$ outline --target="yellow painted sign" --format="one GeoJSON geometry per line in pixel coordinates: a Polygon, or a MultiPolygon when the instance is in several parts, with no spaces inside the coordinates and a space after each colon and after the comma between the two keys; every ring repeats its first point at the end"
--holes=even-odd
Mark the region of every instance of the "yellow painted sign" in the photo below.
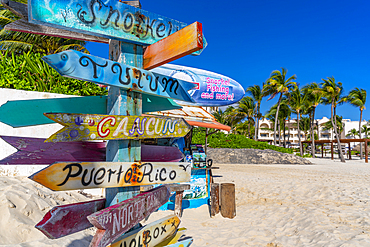
{"type": "Polygon", "coordinates": [[[180,223],[180,219],[175,215],[171,215],[149,224],[136,230],[130,232],[126,234],[121,237],[122,239],[115,242],[108,246],[109,247],[132,246],[138,246],[153,247],[162,242],[169,237],[175,233],[180,223]]]}
{"type": "Polygon", "coordinates": [[[183,137],[189,132],[191,128],[183,118],[150,116],[133,116],[111,115],[85,114],[55,113],[44,113],[44,115],[52,120],[65,126],[65,127],[55,133],[46,140],[46,142],[67,142],[76,141],[99,140],[111,140],[134,139],[159,138],[178,137],[183,137]]]}
{"type": "Polygon", "coordinates": [[[57,162],[30,176],[29,178],[39,183],[52,190],[57,191],[83,189],[134,186],[157,184],[165,184],[185,182],[189,182],[191,177],[191,167],[190,163],[182,162],[147,162],[143,163],[139,162],[77,162],[73,163],[57,162]]]}

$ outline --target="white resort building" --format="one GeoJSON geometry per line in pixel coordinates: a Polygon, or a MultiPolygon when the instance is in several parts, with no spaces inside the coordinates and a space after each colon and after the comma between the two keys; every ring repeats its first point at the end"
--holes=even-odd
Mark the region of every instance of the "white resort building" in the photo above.
{"type": "MultiPolygon", "coordinates": [[[[322,119],[318,119],[314,120],[315,128],[314,132],[318,135],[318,140],[331,140],[335,137],[333,129],[329,130],[324,130],[324,124],[331,120],[324,116],[322,119]],[[319,128],[316,127],[319,126],[319,128]]],[[[263,141],[268,141],[270,142],[274,140],[273,136],[274,122],[264,119],[259,121],[259,131],[258,140],[263,141]]],[[[286,122],[285,139],[287,143],[293,145],[293,146],[298,145],[299,140],[298,137],[297,121],[294,119],[286,122]]],[[[359,125],[359,121],[352,121],[349,119],[342,119],[343,126],[343,130],[341,133],[340,138],[343,139],[347,138],[351,139],[360,138],[357,136],[346,136],[351,129],[356,129],[358,132],[359,125]]],[[[301,140],[303,141],[310,137],[310,133],[306,133],[301,130],[301,140]]],[[[366,125],[368,121],[363,120],[360,126],[366,125]]],[[[281,134],[284,132],[282,125],[280,128],[281,134]]],[[[280,136],[283,143],[284,136],[280,136]]],[[[361,137],[365,137],[364,133],[361,137]]],[[[277,133],[277,139],[279,137],[277,133]]]]}

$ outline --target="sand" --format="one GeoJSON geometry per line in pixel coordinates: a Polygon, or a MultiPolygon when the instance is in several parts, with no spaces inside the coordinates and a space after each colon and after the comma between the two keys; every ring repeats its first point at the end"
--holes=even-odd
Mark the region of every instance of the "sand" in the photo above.
{"type": "MultiPolygon", "coordinates": [[[[369,187],[370,171],[370,164],[366,164],[360,160],[342,163],[328,159],[310,159],[315,164],[309,165],[218,165],[220,169],[214,171],[215,182],[233,182],[236,186],[236,194],[237,216],[233,219],[224,218],[219,214],[210,219],[207,205],[196,209],[190,209],[184,210],[181,226],[188,228],[186,235],[195,238],[192,247],[207,246],[318,246],[370,246],[370,191],[369,187]]],[[[0,178],[0,244],[7,244],[13,246],[87,246],[92,237],[92,229],[71,235],[58,240],[48,240],[32,226],[38,222],[51,206],[59,203],[65,204],[85,199],[82,194],[59,192],[55,195],[48,190],[24,178],[0,178]]],[[[154,212],[147,222],[154,221],[173,212],[154,212]]]]}

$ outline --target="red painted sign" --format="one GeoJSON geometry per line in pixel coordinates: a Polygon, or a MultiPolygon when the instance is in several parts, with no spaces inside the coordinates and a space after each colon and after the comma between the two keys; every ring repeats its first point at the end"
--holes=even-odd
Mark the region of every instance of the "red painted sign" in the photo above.
{"type": "Polygon", "coordinates": [[[126,200],[95,213],[87,217],[90,222],[98,229],[89,247],[104,247],[111,243],[142,220],[168,201],[170,194],[169,189],[165,186],[161,186],[144,193],[138,195],[130,199],[126,200]]]}
{"type": "Polygon", "coordinates": [[[91,223],[88,221],[87,216],[100,210],[104,208],[105,204],[105,199],[100,199],[98,200],[90,201],[71,204],[65,205],[57,206],[51,209],[35,227],[43,233],[49,238],[54,239],[58,238],[92,227],[91,223]]]}

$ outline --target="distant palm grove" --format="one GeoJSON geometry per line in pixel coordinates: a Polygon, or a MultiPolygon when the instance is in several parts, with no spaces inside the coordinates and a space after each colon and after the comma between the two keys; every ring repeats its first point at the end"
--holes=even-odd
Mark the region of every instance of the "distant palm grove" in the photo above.
{"type": "MultiPolygon", "coordinates": [[[[261,85],[257,85],[249,86],[246,90],[247,95],[240,101],[236,107],[230,106],[224,111],[220,109],[213,113],[217,120],[221,123],[228,125],[232,127],[232,132],[245,135],[251,139],[257,140],[259,131],[259,121],[264,118],[270,120],[274,125],[274,145],[286,146],[285,134],[285,122],[292,119],[292,115],[296,117],[300,151],[301,157],[303,153],[301,142],[301,133],[302,129],[310,133],[309,138],[314,143],[315,139],[314,126],[315,113],[316,107],[320,104],[331,105],[331,121],[326,124],[328,129],[333,129],[336,140],[340,147],[340,122],[341,118],[337,114],[337,105],[347,103],[359,108],[359,131],[358,135],[361,136],[361,126],[362,116],[366,101],[366,90],[358,88],[352,89],[348,95],[344,95],[342,83],[335,80],[334,76],[323,79],[319,83],[313,82],[302,87],[299,84],[295,75],[288,77],[286,68],[273,71],[267,80],[261,85]],[[278,100],[265,114],[260,113],[261,102],[264,97],[268,97],[269,101],[277,96],[278,100]],[[281,135],[281,128],[284,133],[281,135]],[[285,140],[280,140],[283,136],[285,140]]],[[[344,163],[344,157],[341,148],[339,148],[339,156],[344,163]]],[[[312,145],[312,156],[315,157],[315,145],[312,145]]]]}

